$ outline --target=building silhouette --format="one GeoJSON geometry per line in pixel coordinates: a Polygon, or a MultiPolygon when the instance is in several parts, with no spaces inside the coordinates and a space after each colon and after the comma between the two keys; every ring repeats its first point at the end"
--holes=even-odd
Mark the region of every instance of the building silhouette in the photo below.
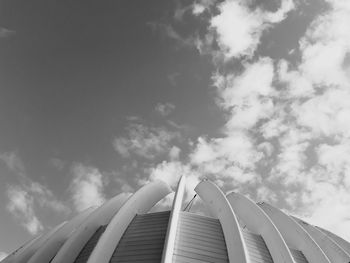
{"type": "Polygon", "coordinates": [[[33,239],[15,251],[1,262],[6,263],[74,263],[141,262],[170,262],[193,263],[202,262],[225,263],[266,263],[270,262],[281,263],[350,263],[350,243],[328,231],[311,225],[297,218],[288,215],[276,208],[264,202],[256,203],[244,196],[233,192],[226,195],[211,181],[201,181],[194,190],[210,211],[213,217],[200,215],[183,209],[183,198],[186,178],[182,177],[178,183],[171,211],[147,213],[153,206],[172,191],[166,183],[159,181],[149,183],[133,194],[119,194],[98,208],[90,208],[82,212],[69,221],[63,223],[47,233],[33,239]]]}

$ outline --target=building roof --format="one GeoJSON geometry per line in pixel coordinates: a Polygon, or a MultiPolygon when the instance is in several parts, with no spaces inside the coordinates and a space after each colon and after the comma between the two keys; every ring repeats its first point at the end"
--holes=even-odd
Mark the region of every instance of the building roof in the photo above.
{"type": "Polygon", "coordinates": [[[82,212],[69,221],[63,223],[47,233],[37,237],[15,251],[1,262],[6,263],[86,263],[129,262],[209,262],[222,263],[226,262],[237,263],[280,262],[299,263],[341,263],[350,262],[350,243],[328,231],[311,225],[299,219],[286,214],[280,210],[264,202],[256,203],[241,194],[232,192],[226,195],[211,181],[201,181],[194,190],[210,210],[212,217],[205,216],[183,210],[183,198],[186,178],[182,176],[178,185],[171,210],[162,212],[150,213],[150,209],[172,191],[166,183],[159,181],[149,183],[133,194],[120,194],[114,197],[98,208],[92,207],[82,212]]]}

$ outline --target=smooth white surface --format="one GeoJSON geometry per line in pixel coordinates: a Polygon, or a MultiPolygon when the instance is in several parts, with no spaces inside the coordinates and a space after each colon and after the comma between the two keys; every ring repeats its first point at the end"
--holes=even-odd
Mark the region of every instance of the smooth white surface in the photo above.
{"type": "Polygon", "coordinates": [[[14,251],[8,255],[3,259],[0,262],[2,263],[6,263],[15,262],[15,257],[19,255],[25,251],[26,251],[37,241],[42,237],[44,236],[42,235],[40,235],[30,240],[14,251]]]}
{"type": "Polygon", "coordinates": [[[307,232],[297,223],[290,217],[284,213],[280,210],[266,203],[260,203],[259,206],[269,217],[278,229],[288,245],[290,245],[294,248],[302,252],[308,261],[310,263],[330,263],[330,261],[317,244],[307,232]]]}
{"type": "Polygon", "coordinates": [[[186,177],[182,176],[179,181],[175,195],[169,220],[169,222],[165,239],[164,247],[162,257],[162,263],[172,263],[175,243],[176,237],[180,211],[182,206],[183,196],[185,191],[186,177]]]}
{"type": "Polygon", "coordinates": [[[30,259],[27,263],[47,263],[54,257],[57,252],[67,239],[72,232],[80,225],[95,208],[96,207],[92,207],[85,210],[76,216],[60,228],[48,238],[45,242],[35,253],[30,259]]]}
{"type": "Polygon", "coordinates": [[[96,231],[100,226],[108,224],[112,217],[114,216],[124,203],[132,194],[124,194],[124,193],[116,196],[111,199],[98,208],[88,216],[88,217],[76,230],[68,239],[60,249],[54,258],[52,263],[73,263],[86,243],[96,231]]]}
{"type": "Polygon", "coordinates": [[[249,230],[253,231],[257,234],[261,235],[265,242],[269,251],[274,262],[279,263],[295,263],[290,251],[285,242],[282,236],[276,227],[271,220],[261,208],[257,206],[254,202],[244,196],[237,193],[233,193],[228,194],[227,198],[238,217],[245,223],[249,230]]]}
{"type": "Polygon", "coordinates": [[[331,239],[325,234],[319,230],[315,227],[304,222],[297,218],[293,217],[309,234],[315,241],[324,252],[330,260],[333,263],[346,263],[350,262],[350,256],[339,246],[331,239]]]}
{"type": "Polygon", "coordinates": [[[29,242],[31,243],[24,247],[26,248],[21,249],[8,257],[2,261],[0,262],[3,263],[27,263],[31,256],[49,239],[59,228],[64,227],[62,226],[66,224],[66,222],[64,222],[57,226],[47,233],[36,238],[34,242],[29,242]]]}
{"type": "Polygon", "coordinates": [[[231,263],[243,263],[250,262],[248,257],[247,252],[246,246],[235,214],[224,194],[222,192],[216,185],[209,181],[203,181],[196,186],[195,190],[211,211],[219,220],[221,224],[226,244],[228,256],[231,263]]]}
{"type": "Polygon", "coordinates": [[[144,186],[140,189],[132,196],[129,198],[118,212],[113,218],[100,238],[87,263],[108,263],[113,253],[123,234],[136,214],[142,214],[148,211],[159,201],[172,191],[170,188],[164,181],[155,181],[144,186]]]}
{"type": "Polygon", "coordinates": [[[350,255],[350,243],[342,238],[327,230],[317,227],[320,231],[324,233],[329,237],[340,247],[349,255],[350,255]]]}

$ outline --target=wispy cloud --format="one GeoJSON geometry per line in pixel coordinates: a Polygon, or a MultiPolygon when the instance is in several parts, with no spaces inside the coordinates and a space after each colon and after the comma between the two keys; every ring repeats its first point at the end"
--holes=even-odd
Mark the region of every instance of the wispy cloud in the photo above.
{"type": "Polygon", "coordinates": [[[16,32],[12,30],[2,27],[0,27],[0,38],[7,38],[13,36],[16,32]]]}
{"type": "Polygon", "coordinates": [[[18,187],[12,187],[14,186],[8,188],[7,193],[9,200],[10,200],[7,206],[7,208],[16,218],[20,220],[22,225],[33,235],[35,235],[39,232],[44,228],[42,224],[36,215],[34,211],[34,198],[26,191],[22,188],[18,187]]]}
{"type": "Polygon", "coordinates": [[[186,36],[182,35],[179,31],[177,31],[173,25],[167,23],[157,22],[149,22],[148,24],[151,29],[155,32],[160,34],[162,36],[173,41],[173,42],[177,48],[195,48],[197,45],[198,39],[196,35],[190,35],[186,36]]]}
{"type": "Polygon", "coordinates": [[[82,211],[92,206],[96,206],[100,205],[105,201],[104,188],[104,180],[103,176],[97,168],[79,163],[77,163],[72,166],[72,175],[73,177],[70,186],[70,191],[72,195],[74,206],[77,211],[82,211]]]}
{"type": "Polygon", "coordinates": [[[36,210],[38,207],[47,208],[58,213],[62,213],[66,214],[70,212],[69,208],[57,199],[49,188],[33,180],[27,176],[24,164],[19,156],[14,152],[8,152],[0,154],[0,159],[5,163],[7,167],[15,176],[19,184],[8,185],[6,193],[9,201],[8,200],[7,208],[14,216],[30,233],[34,235],[45,228],[37,215],[36,210]]]}
{"type": "MultiPolygon", "coordinates": [[[[113,144],[115,149],[119,154],[125,158],[134,155],[148,159],[153,159],[160,154],[162,154],[168,151],[169,144],[176,138],[178,137],[178,133],[174,131],[171,131],[164,127],[151,127],[144,125],[140,123],[130,123],[127,129],[128,135],[124,137],[119,137],[115,138],[113,144]]],[[[161,109],[165,111],[167,109],[163,108],[161,109]]]]}
{"type": "Polygon", "coordinates": [[[157,103],[157,105],[155,107],[155,111],[160,115],[164,117],[165,117],[171,114],[175,109],[175,105],[169,102],[164,102],[166,103],[157,103]]]}

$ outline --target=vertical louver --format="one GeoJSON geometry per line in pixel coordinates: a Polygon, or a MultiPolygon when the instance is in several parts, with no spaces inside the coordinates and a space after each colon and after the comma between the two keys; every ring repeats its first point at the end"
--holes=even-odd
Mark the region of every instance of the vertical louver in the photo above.
{"type": "Polygon", "coordinates": [[[221,226],[219,220],[185,212],[180,213],[179,223],[176,240],[174,252],[173,262],[209,262],[224,263],[228,262],[226,246],[221,226]]]}
{"type": "Polygon", "coordinates": [[[170,211],[140,215],[138,215],[134,218],[122,237],[115,251],[114,252],[110,261],[111,263],[124,262],[160,262],[162,254],[165,236],[167,229],[170,211]]]}

